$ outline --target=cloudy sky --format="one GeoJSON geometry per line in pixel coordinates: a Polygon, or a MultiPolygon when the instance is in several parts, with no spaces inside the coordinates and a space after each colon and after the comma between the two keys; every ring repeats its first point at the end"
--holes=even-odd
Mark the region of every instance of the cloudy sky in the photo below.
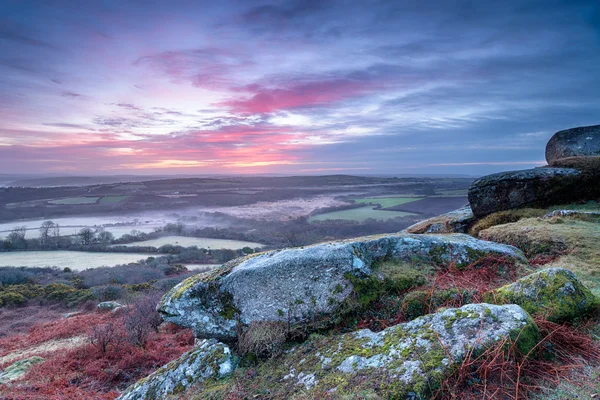
{"type": "Polygon", "coordinates": [[[596,0],[511,0],[495,1],[427,0],[286,1],[250,0],[189,1],[115,0],[1,0],[0,5],[0,173],[110,174],[115,173],[185,173],[410,174],[437,173],[478,175],[495,171],[529,168],[543,163],[545,142],[559,129],[600,123],[600,3],[596,0]]]}

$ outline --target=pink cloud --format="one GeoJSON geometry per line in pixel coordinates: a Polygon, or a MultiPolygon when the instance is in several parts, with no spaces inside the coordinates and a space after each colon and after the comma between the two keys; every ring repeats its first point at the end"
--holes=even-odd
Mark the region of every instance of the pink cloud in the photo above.
{"type": "Polygon", "coordinates": [[[132,169],[167,170],[177,169],[200,172],[208,171],[215,172],[234,169],[260,171],[266,168],[299,163],[299,156],[291,154],[290,150],[299,148],[288,143],[291,133],[287,128],[283,129],[271,126],[251,126],[239,125],[226,127],[218,130],[205,130],[185,132],[174,135],[147,136],[141,140],[125,140],[109,134],[53,134],[54,140],[27,144],[15,143],[0,146],[0,168],[6,171],[12,170],[17,166],[27,166],[31,172],[42,170],[55,171],[111,171],[132,169]]]}
{"type": "Polygon", "coordinates": [[[242,100],[232,99],[220,103],[217,105],[228,107],[233,113],[267,113],[279,110],[283,110],[321,105],[325,105],[364,94],[372,90],[376,89],[376,85],[370,82],[340,79],[296,84],[285,88],[269,89],[256,85],[249,85],[241,89],[254,94],[250,97],[242,100]]]}

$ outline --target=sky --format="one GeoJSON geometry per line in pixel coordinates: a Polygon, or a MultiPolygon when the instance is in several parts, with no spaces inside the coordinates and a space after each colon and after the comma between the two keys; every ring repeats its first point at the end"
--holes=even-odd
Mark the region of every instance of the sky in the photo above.
{"type": "Polygon", "coordinates": [[[105,174],[191,174],[459,174],[480,175],[498,171],[530,168],[544,164],[544,145],[556,130],[600,123],[600,2],[596,0],[514,0],[492,1],[433,0],[284,1],[252,0],[187,1],[123,0],[1,0],[0,5],[0,173],[105,174]]]}

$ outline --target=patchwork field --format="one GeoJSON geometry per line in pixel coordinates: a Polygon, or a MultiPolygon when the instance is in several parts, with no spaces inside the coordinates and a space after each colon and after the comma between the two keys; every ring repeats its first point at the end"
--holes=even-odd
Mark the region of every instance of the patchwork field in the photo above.
{"type": "Polygon", "coordinates": [[[55,266],[62,268],[68,267],[73,270],[82,270],[90,268],[95,268],[103,266],[112,266],[134,262],[153,256],[158,254],[131,253],[106,253],[92,252],[70,251],[26,251],[22,252],[10,252],[0,253],[0,266],[50,267],[55,266]]]}
{"type": "Polygon", "coordinates": [[[419,200],[423,198],[422,196],[404,196],[400,197],[380,197],[358,198],[353,199],[355,202],[361,204],[377,204],[381,205],[381,208],[387,208],[412,202],[419,200]]]}
{"type": "Polygon", "coordinates": [[[48,201],[49,204],[62,205],[76,205],[93,204],[97,202],[99,198],[100,197],[72,197],[70,198],[56,199],[48,201]]]}
{"type": "Polygon", "coordinates": [[[418,199],[415,201],[397,205],[389,208],[386,210],[396,211],[411,212],[427,216],[434,216],[442,214],[451,210],[457,209],[467,204],[468,204],[468,198],[461,196],[453,196],[449,197],[430,197],[418,199]]]}
{"type": "Polygon", "coordinates": [[[149,240],[129,243],[124,245],[129,247],[134,246],[148,246],[159,247],[165,245],[174,245],[186,247],[195,246],[199,248],[222,249],[226,249],[237,250],[246,247],[255,248],[259,248],[263,246],[261,243],[242,241],[207,238],[200,238],[180,236],[165,236],[160,238],[149,240]]]}
{"type": "Polygon", "coordinates": [[[407,212],[395,211],[379,210],[375,209],[371,206],[367,206],[359,208],[347,210],[329,212],[312,216],[307,220],[311,222],[330,220],[344,220],[363,221],[369,219],[383,220],[392,219],[398,217],[412,216],[416,214],[407,212]]]}

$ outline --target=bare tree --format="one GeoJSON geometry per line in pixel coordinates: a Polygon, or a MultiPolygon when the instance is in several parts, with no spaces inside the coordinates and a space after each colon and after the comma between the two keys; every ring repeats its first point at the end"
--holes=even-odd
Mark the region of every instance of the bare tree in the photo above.
{"type": "Polygon", "coordinates": [[[142,348],[145,348],[149,336],[152,331],[158,332],[158,328],[162,322],[162,318],[156,310],[157,304],[161,297],[160,293],[149,293],[136,299],[127,309],[124,316],[124,325],[127,336],[129,342],[142,348]]]}
{"type": "Polygon", "coordinates": [[[107,244],[111,243],[114,239],[114,235],[110,232],[106,231],[102,230],[104,231],[99,232],[97,238],[100,243],[107,244]]]}
{"type": "Polygon", "coordinates": [[[92,331],[89,337],[90,343],[103,353],[106,353],[109,347],[112,346],[117,349],[123,339],[121,334],[119,331],[118,326],[111,322],[107,323],[108,324],[97,325],[92,328],[92,331]]]}
{"type": "Polygon", "coordinates": [[[40,244],[43,245],[47,245],[50,241],[50,237],[55,236],[54,233],[56,226],[54,222],[50,221],[44,221],[39,229],[40,233],[40,244]]]}
{"type": "Polygon", "coordinates": [[[26,226],[15,226],[11,231],[7,238],[13,248],[25,248],[27,243],[25,239],[26,231],[26,226]]]}
{"type": "Polygon", "coordinates": [[[88,227],[86,227],[81,229],[78,233],[79,236],[81,240],[81,243],[85,245],[92,243],[95,237],[95,231],[88,227]]]}

